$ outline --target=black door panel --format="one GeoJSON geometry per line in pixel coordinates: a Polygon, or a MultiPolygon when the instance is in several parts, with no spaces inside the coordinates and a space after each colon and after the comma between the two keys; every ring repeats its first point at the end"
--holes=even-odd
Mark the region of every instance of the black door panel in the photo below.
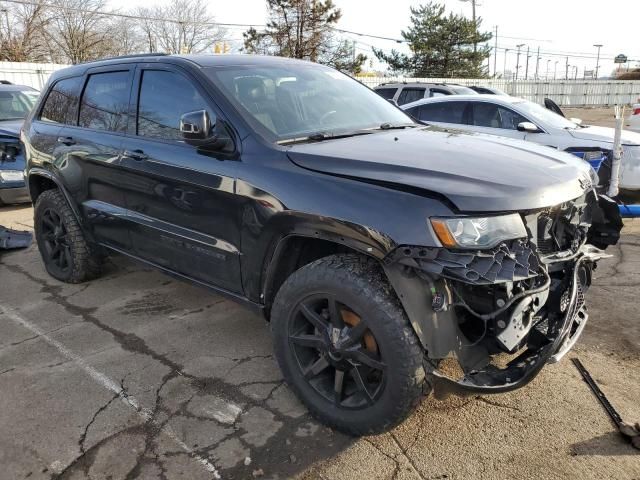
{"type": "Polygon", "coordinates": [[[123,183],[130,223],[130,232],[134,253],[141,258],[195,279],[235,292],[241,292],[239,206],[234,190],[237,162],[216,157],[213,153],[206,154],[183,142],[179,129],[180,116],[186,112],[206,109],[215,123],[216,115],[190,80],[177,71],[155,69],[141,70],[136,74],[135,84],[140,86],[138,99],[133,100],[137,114],[135,128],[131,129],[123,144],[122,168],[128,173],[123,183]],[[174,92],[170,99],[166,96],[168,91],[174,92]]]}

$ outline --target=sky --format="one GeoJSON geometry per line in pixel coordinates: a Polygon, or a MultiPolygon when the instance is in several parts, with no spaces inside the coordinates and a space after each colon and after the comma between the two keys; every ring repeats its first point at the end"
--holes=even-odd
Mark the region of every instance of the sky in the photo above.
{"type": "MultiPolygon", "coordinates": [[[[614,68],[613,57],[621,53],[640,62],[640,41],[633,20],[640,20],[640,0],[610,0],[606,2],[591,0],[477,0],[477,15],[482,17],[482,30],[491,30],[498,26],[498,53],[496,66],[499,73],[503,71],[505,63],[505,49],[511,49],[506,54],[506,70],[516,71],[516,45],[521,44],[520,77],[524,77],[526,61],[526,48],[530,48],[529,75],[534,74],[538,47],[540,48],[539,75],[544,76],[548,65],[550,77],[556,67],[558,78],[565,73],[566,55],[569,55],[570,72],[577,65],[579,79],[585,70],[595,70],[597,49],[593,44],[601,44],[600,76],[609,75],[614,68]]],[[[400,32],[409,26],[410,8],[424,2],[413,0],[333,0],[343,14],[337,27],[347,30],[385,37],[401,38],[400,32]]],[[[266,0],[237,0],[231,1],[211,0],[210,11],[218,22],[264,25],[267,13],[266,0]]],[[[344,37],[356,41],[358,51],[374,58],[371,47],[406,50],[406,46],[395,42],[348,34],[344,37]]],[[[441,0],[449,11],[471,17],[472,6],[469,0],[441,0]]],[[[109,6],[125,9],[130,7],[157,4],[158,0],[110,0],[109,6]]],[[[228,29],[227,36],[239,47],[243,29],[228,29]]],[[[494,67],[494,57],[490,61],[491,74],[494,67]]],[[[374,68],[385,68],[377,62],[374,62],[374,68]]]]}

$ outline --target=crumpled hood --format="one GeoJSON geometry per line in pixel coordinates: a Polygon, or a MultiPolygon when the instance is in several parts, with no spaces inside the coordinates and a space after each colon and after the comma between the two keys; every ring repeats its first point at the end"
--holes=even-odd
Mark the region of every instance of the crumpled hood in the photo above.
{"type": "MultiPolygon", "coordinates": [[[[615,132],[615,128],[592,126],[584,126],[586,127],[568,130],[571,135],[576,139],[613,143],[614,136],[615,132]]],[[[623,130],[622,137],[622,143],[625,145],[640,145],[640,133],[636,133],[623,130]]]]}
{"type": "Polygon", "coordinates": [[[572,155],[528,142],[487,135],[428,127],[383,132],[322,142],[293,145],[288,152],[289,159],[301,167],[323,173],[414,187],[446,196],[459,210],[469,212],[492,212],[537,209],[555,205],[581,196],[589,182],[589,164],[572,155]]]}
{"type": "Polygon", "coordinates": [[[23,120],[13,120],[9,121],[0,121],[0,136],[11,136],[19,138],[20,130],[23,124],[23,120]]]}

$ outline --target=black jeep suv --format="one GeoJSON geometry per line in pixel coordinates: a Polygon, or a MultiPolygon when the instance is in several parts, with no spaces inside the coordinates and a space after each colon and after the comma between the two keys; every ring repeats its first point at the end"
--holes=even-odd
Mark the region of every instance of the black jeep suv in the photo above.
{"type": "Polygon", "coordinates": [[[526,385],[545,364],[558,360],[575,342],[588,319],[584,296],[603,247],[616,241],[621,225],[616,206],[593,189],[590,167],[573,156],[533,144],[417,125],[400,110],[364,86],[333,69],[307,62],[260,56],[151,56],[115,58],[56,71],[23,130],[30,194],[35,205],[36,239],[47,271],[57,279],[75,284],[97,276],[106,251],[120,252],[242,302],[270,319],[275,351],[286,381],[319,420],[354,435],[383,431],[401,422],[432,387],[474,392],[502,392],[526,385]]]}

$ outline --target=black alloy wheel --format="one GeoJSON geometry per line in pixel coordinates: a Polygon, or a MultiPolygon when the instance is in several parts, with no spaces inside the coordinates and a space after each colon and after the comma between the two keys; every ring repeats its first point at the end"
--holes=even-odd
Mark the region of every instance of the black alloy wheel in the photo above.
{"type": "Polygon", "coordinates": [[[304,266],[290,275],[277,292],[270,315],[275,355],[287,384],[319,421],[350,435],[366,435],[384,432],[401,422],[413,411],[423,396],[430,390],[424,367],[424,352],[380,264],[375,260],[355,254],[338,254],[322,258],[304,266]]]}
{"type": "Polygon", "coordinates": [[[381,356],[375,338],[369,329],[366,320],[342,303],[334,296],[324,295],[311,296],[299,303],[289,326],[289,341],[301,372],[315,390],[326,399],[343,408],[362,408],[373,404],[379,396],[384,387],[386,364],[381,356]]]}
{"type": "Polygon", "coordinates": [[[78,283],[94,278],[99,275],[102,258],[86,239],[75,215],[62,192],[56,188],[41,193],[36,200],[34,210],[34,225],[36,241],[47,272],[56,279],[69,283],[78,283]]]}
{"type": "Polygon", "coordinates": [[[72,262],[71,248],[68,238],[68,234],[61,216],[51,208],[47,208],[43,213],[40,219],[39,228],[44,248],[42,254],[47,264],[59,270],[61,274],[65,274],[70,270],[72,262]]]}

